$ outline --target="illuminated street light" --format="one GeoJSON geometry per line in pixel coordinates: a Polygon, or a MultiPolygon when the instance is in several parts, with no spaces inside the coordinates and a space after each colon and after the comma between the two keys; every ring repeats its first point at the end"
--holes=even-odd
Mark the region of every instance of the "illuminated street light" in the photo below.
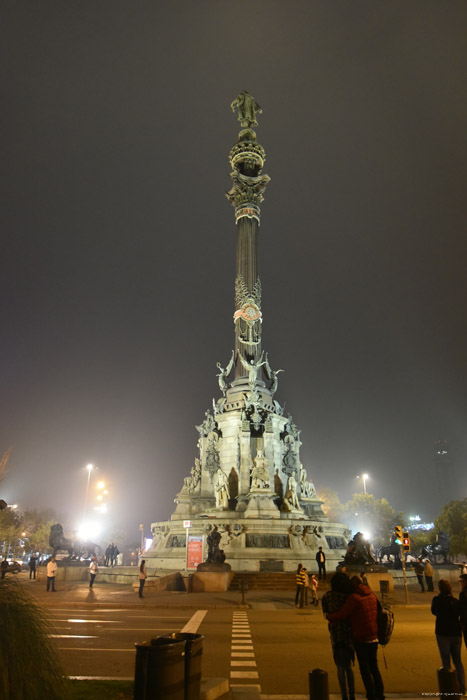
{"type": "Polygon", "coordinates": [[[366,483],[366,481],[369,477],[369,475],[365,473],[360,476],[361,475],[357,475],[358,480],[359,479],[361,478],[363,482],[363,490],[365,495],[367,494],[366,483]]]}
{"type": "Polygon", "coordinates": [[[103,489],[105,485],[103,481],[99,481],[101,482],[98,482],[97,487],[100,491],[101,490],[103,489]]]}

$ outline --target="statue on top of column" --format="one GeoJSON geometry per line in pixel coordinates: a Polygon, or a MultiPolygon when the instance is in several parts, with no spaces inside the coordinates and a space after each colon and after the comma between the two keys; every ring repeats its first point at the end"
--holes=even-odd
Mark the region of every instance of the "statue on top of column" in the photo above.
{"type": "Polygon", "coordinates": [[[245,370],[248,371],[248,383],[250,387],[251,391],[253,391],[257,381],[259,369],[267,363],[263,361],[263,352],[257,364],[252,358],[248,363],[239,352],[239,358],[242,365],[245,370]]]}
{"type": "Polygon", "coordinates": [[[229,363],[225,369],[221,366],[220,362],[217,362],[216,365],[219,370],[219,374],[215,375],[218,377],[219,387],[225,397],[228,386],[226,379],[230,374],[232,370],[234,363],[234,351],[232,351],[232,355],[229,363]]]}
{"type": "Polygon", "coordinates": [[[258,102],[246,91],[242,91],[231,104],[231,106],[233,113],[237,108],[238,114],[238,120],[243,128],[248,128],[259,125],[256,119],[256,113],[262,113],[262,110],[258,102]]]}

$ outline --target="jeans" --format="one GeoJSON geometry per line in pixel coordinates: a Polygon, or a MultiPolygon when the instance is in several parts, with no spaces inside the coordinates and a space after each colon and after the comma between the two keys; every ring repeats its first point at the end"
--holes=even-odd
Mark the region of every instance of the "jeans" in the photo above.
{"type": "Polygon", "coordinates": [[[30,573],[29,577],[30,579],[32,578],[36,579],[36,569],[30,569],[30,573]]]}
{"type": "Polygon", "coordinates": [[[47,578],[47,589],[46,589],[48,592],[51,586],[53,592],[54,590],[55,592],[55,576],[49,577],[48,575],[47,578]]]}
{"type": "Polygon", "coordinates": [[[94,581],[96,577],[96,574],[92,573],[90,575],[90,582],[89,587],[92,588],[93,586],[94,581]]]}
{"type": "Polygon", "coordinates": [[[451,664],[450,665],[451,657],[456,670],[458,683],[461,694],[465,693],[465,680],[464,669],[461,660],[462,637],[457,637],[436,635],[437,642],[441,658],[441,661],[444,668],[450,668],[451,664]]]}
{"type": "Polygon", "coordinates": [[[143,596],[143,590],[145,582],[145,579],[140,579],[139,582],[139,597],[142,598],[143,596]]]}
{"type": "Polygon", "coordinates": [[[425,578],[427,586],[427,590],[430,591],[434,591],[433,580],[434,579],[430,576],[425,575],[425,578]]]}
{"type": "Polygon", "coordinates": [[[337,648],[337,647],[333,649],[333,656],[337,669],[338,679],[341,692],[342,698],[349,698],[354,699],[355,695],[354,676],[352,667],[353,653],[350,647],[343,647],[337,648]]]}
{"type": "Polygon", "coordinates": [[[326,571],[325,562],[318,562],[318,570],[319,568],[318,578],[321,579],[321,578],[326,579],[326,571]]]}
{"type": "Polygon", "coordinates": [[[421,591],[424,592],[425,592],[424,581],[423,574],[416,574],[418,581],[419,585],[420,583],[421,591]]]}
{"type": "Polygon", "coordinates": [[[305,586],[301,585],[297,585],[296,592],[295,601],[295,605],[298,605],[300,601],[300,607],[303,607],[304,595],[305,590],[305,586]]]}
{"type": "Polygon", "coordinates": [[[384,688],[382,678],[377,665],[377,656],[378,642],[370,643],[354,642],[356,652],[361,676],[366,692],[366,696],[368,700],[384,700],[384,688]]]}

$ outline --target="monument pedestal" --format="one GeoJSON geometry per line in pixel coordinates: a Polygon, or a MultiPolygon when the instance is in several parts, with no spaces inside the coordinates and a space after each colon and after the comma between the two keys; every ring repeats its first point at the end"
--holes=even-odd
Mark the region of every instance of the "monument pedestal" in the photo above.
{"type": "Polygon", "coordinates": [[[198,566],[196,573],[193,574],[193,581],[192,588],[193,592],[212,591],[227,591],[234,576],[230,565],[226,563],[214,563],[204,562],[198,566]]]}
{"type": "Polygon", "coordinates": [[[269,489],[251,489],[249,496],[248,504],[244,513],[245,517],[250,518],[272,518],[276,519],[280,518],[280,512],[274,502],[276,495],[272,493],[269,489]]]}

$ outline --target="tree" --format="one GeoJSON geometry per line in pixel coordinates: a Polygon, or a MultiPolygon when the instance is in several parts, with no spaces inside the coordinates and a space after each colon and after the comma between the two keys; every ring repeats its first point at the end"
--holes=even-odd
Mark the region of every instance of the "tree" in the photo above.
{"type": "Polygon", "coordinates": [[[322,508],[324,514],[328,517],[331,522],[341,522],[343,506],[339,499],[338,493],[328,487],[319,489],[318,497],[323,501],[322,508]]]}
{"type": "Polygon", "coordinates": [[[342,512],[342,522],[349,524],[354,534],[358,531],[361,531],[368,536],[371,543],[378,548],[389,543],[393,528],[397,525],[405,525],[405,519],[403,513],[395,511],[385,498],[377,500],[372,494],[356,493],[344,506],[342,512]]]}
{"type": "Polygon", "coordinates": [[[441,513],[435,521],[435,526],[438,531],[443,531],[449,534],[450,538],[450,554],[455,555],[467,552],[467,497],[462,500],[453,501],[443,506],[441,513]]]}
{"type": "Polygon", "coordinates": [[[5,556],[11,547],[15,548],[21,536],[21,522],[19,514],[14,509],[6,508],[0,512],[0,547],[2,555],[5,556]]]}

